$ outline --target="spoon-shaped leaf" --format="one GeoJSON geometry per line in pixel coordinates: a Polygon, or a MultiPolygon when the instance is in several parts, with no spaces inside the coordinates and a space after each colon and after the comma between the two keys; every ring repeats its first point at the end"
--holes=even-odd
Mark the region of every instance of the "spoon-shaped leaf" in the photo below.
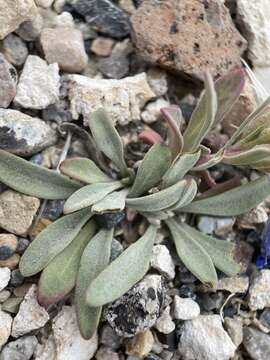
{"type": "Polygon", "coordinates": [[[192,273],[202,282],[210,285],[210,286],[215,288],[217,284],[217,276],[215,268],[210,256],[202,246],[186,233],[182,227],[176,221],[172,219],[165,220],[165,221],[170,230],[176,247],[177,252],[181,260],[190,272],[192,273]]]}
{"type": "Polygon", "coordinates": [[[66,199],[74,192],[80,188],[80,184],[54,171],[41,167],[3,150],[0,150],[0,181],[11,188],[22,193],[44,199],[66,199]]]}
{"type": "Polygon", "coordinates": [[[174,184],[179,181],[185,176],[188,171],[192,169],[195,164],[196,164],[200,157],[201,151],[199,151],[195,153],[187,153],[183,154],[176,158],[174,162],[165,174],[163,178],[163,188],[165,188],[174,184]]]}
{"type": "Polygon", "coordinates": [[[216,239],[200,232],[186,224],[182,223],[181,226],[182,230],[190,237],[195,241],[201,245],[210,256],[215,266],[224,273],[229,276],[235,276],[240,270],[240,266],[235,262],[233,258],[233,254],[234,244],[230,242],[223,240],[216,239]]]}
{"type": "Polygon", "coordinates": [[[136,177],[128,196],[131,198],[133,197],[137,197],[145,193],[153,187],[159,183],[163,176],[170,166],[171,162],[171,153],[168,147],[163,145],[157,144],[152,146],[145,156],[138,169],[136,177]]]}
{"type": "Polygon", "coordinates": [[[64,213],[67,214],[90,206],[94,204],[102,199],[107,195],[117,189],[123,186],[121,182],[116,181],[109,183],[98,183],[84,186],[73,194],[73,195],[69,197],[64,206],[64,213]]]}
{"type": "Polygon", "coordinates": [[[128,171],[127,166],[124,159],[124,155],[123,144],[121,139],[112,122],[109,118],[106,112],[102,109],[98,109],[98,110],[92,113],[89,120],[89,126],[97,146],[119,169],[122,177],[128,176],[128,171]]]}
{"type": "Polygon", "coordinates": [[[193,152],[197,151],[199,146],[201,142],[213,126],[215,119],[217,108],[217,98],[215,90],[213,81],[210,74],[206,72],[205,81],[205,90],[202,95],[197,106],[194,111],[190,120],[187,128],[184,134],[184,152],[193,152]]]}
{"type": "Polygon", "coordinates": [[[89,208],[88,208],[63,217],[51,224],[36,237],[26,250],[23,255],[20,262],[20,271],[24,277],[31,276],[43,270],[59,253],[65,249],[78,234],[80,230],[91,217],[92,215],[89,208]]]}
{"type": "Polygon", "coordinates": [[[233,189],[225,192],[221,194],[200,200],[195,201],[183,208],[184,212],[192,213],[196,213],[217,216],[233,216],[242,214],[250,210],[255,207],[263,201],[270,193],[270,180],[269,176],[265,175],[256,180],[240,186],[233,189]]]}
{"type": "Polygon", "coordinates": [[[131,198],[133,199],[127,198],[126,201],[126,205],[129,207],[141,212],[151,212],[163,210],[168,208],[175,204],[179,201],[186,191],[189,185],[188,180],[181,180],[181,181],[165,189],[150,195],[145,196],[137,198],[131,198]]]}
{"type": "Polygon", "coordinates": [[[125,206],[125,201],[128,193],[128,189],[124,189],[122,190],[117,192],[117,191],[113,192],[106,196],[101,200],[94,204],[91,209],[93,213],[97,213],[100,214],[108,212],[118,212],[124,210],[125,206]]]}
{"type": "Polygon", "coordinates": [[[91,338],[97,329],[101,314],[102,308],[100,307],[89,307],[86,303],[86,291],[91,283],[108,264],[109,262],[111,250],[111,244],[113,236],[113,230],[104,230],[99,231],[91,241],[89,242],[84,251],[81,260],[76,284],[75,297],[75,305],[78,322],[81,334],[86,339],[91,338]]]}
{"type": "Polygon", "coordinates": [[[104,182],[113,181],[107,175],[100,170],[92,160],[85,158],[71,158],[73,159],[68,159],[62,162],[60,166],[60,171],[64,174],[74,179],[90,184],[100,182],[104,182]]]}
{"type": "Polygon", "coordinates": [[[49,263],[42,273],[39,281],[38,292],[38,299],[40,304],[47,307],[63,299],[73,288],[75,284],[80,262],[81,256],[87,244],[95,233],[95,223],[91,220],[83,227],[79,233],[69,245],[49,263]]]}
{"type": "Polygon", "coordinates": [[[91,306],[101,306],[115,300],[124,294],[142,278],[148,270],[149,264],[152,254],[152,250],[157,231],[156,227],[152,226],[149,227],[143,236],[135,243],[131,245],[105,269],[101,272],[91,284],[87,291],[86,296],[87,303],[91,306]]]}

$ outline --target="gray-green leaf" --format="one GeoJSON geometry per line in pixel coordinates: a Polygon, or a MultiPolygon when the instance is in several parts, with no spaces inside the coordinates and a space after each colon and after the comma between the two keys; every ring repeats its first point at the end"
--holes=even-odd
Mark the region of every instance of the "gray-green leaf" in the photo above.
{"type": "Polygon", "coordinates": [[[90,184],[100,182],[106,182],[113,181],[105,173],[100,170],[92,160],[85,158],[72,158],[66,160],[61,163],[60,167],[60,171],[64,174],[70,177],[83,182],[90,184]]]}
{"type": "Polygon", "coordinates": [[[186,180],[188,181],[186,189],[179,201],[168,210],[176,212],[182,210],[182,207],[186,206],[192,202],[195,197],[197,193],[197,184],[195,180],[191,178],[186,180]]]}
{"type": "Polygon", "coordinates": [[[179,225],[176,221],[172,219],[165,220],[165,221],[171,232],[176,248],[178,254],[181,260],[190,272],[194,274],[200,281],[209,285],[215,288],[217,285],[217,276],[215,268],[211,258],[204,248],[197,242],[185,232],[181,225],[179,225]]]}
{"type": "Polygon", "coordinates": [[[163,176],[170,166],[172,158],[169,148],[163,145],[157,144],[152,146],[145,156],[138,169],[136,177],[132,187],[129,193],[128,197],[132,198],[137,197],[145,193],[160,182],[163,176]]]}
{"type": "Polygon", "coordinates": [[[77,317],[81,334],[86,339],[91,338],[97,329],[101,314],[102,309],[100,306],[96,307],[89,307],[86,303],[86,291],[90,284],[109,263],[111,248],[111,244],[113,236],[113,230],[104,230],[99,231],[86,247],[83,253],[81,260],[76,284],[75,297],[75,304],[77,317]]]}
{"type": "Polygon", "coordinates": [[[157,231],[155,226],[149,226],[149,227],[143,236],[135,243],[131,245],[117,258],[105,269],[101,272],[91,284],[87,291],[86,295],[87,303],[91,306],[101,306],[115,300],[124,294],[144,276],[148,269],[152,253],[153,246],[157,231]]]}
{"type": "Polygon", "coordinates": [[[41,167],[3,150],[0,150],[0,181],[11,188],[24,194],[44,199],[66,199],[74,192],[80,188],[80,184],[54,171],[41,167]]]}
{"type": "Polygon", "coordinates": [[[67,247],[78,234],[80,230],[91,217],[92,215],[89,208],[87,208],[72,214],[67,215],[63,217],[51,224],[38,235],[25,251],[20,262],[20,270],[23,276],[27,277],[34,275],[42,270],[61,252],[67,247]]]}
{"type": "Polygon", "coordinates": [[[112,122],[109,118],[107,114],[104,109],[99,109],[92,113],[89,120],[89,126],[97,146],[119,169],[122,177],[128,176],[128,169],[124,159],[124,155],[123,144],[121,139],[112,122]]]}
{"type": "Polygon", "coordinates": [[[126,205],[129,207],[141,212],[154,212],[166,209],[177,203],[185,193],[190,183],[186,180],[182,180],[177,183],[165,189],[150,195],[142,197],[129,199],[131,198],[126,198],[126,205]]]}
{"type": "Polygon", "coordinates": [[[117,189],[123,187],[122,182],[116,181],[109,183],[98,183],[87,185],[83,187],[77,191],[70,197],[69,197],[64,206],[64,213],[67,214],[90,206],[94,204],[102,199],[107,195],[117,189]]]}
{"type": "Polygon", "coordinates": [[[200,157],[201,151],[199,151],[195,153],[187,153],[183,154],[176,158],[172,165],[171,166],[165,174],[163,178],[163,188],[165,188],[174,184],[179,181],[185,176],[188,171],[192,169],[195,164],[196,164],[200,157]]]}
{"type": "Polygon", "coordinates": [[[190,120],[187,128],[184,134],[184,147],[183,152],[193,152],[197,151],[201,142],[213,126],[215,119],[217,108],[217,98],[212,77],[208,72],[205,77],[205,90],[202,95],[198,104],[194,111],[190,120]]]}
{"type": "Polygon", "coordinates": [[[116,212],[124,210],[125,206],[125,201],[128,193],[128,189],[124,189],[122,190],[117,192],[117,191],[113,192],[110,194],[106,196],[101,200],[96,203],[92,206],[92,212],[100,214],[108,212],[116,212]]]}
{"type": "Polygon", "coordinates": [[[79,233],[69,245],[49,263],[42,273],[39,281],[38,292],[38,299],[40,304],[47,307],[63,299],[73,288],[75,284],[80,262],[81,256],[87,244],[94,234],[96,228],[95,223],[91,220],[83,227],[79,233]]]}
{"type": "Polygon", "coordinates": [[[200,200],[195,201],[190,204],[182,209],[185,212],[192,213],[196,213],[217,216],[233,216],[242,214],[250,210],[255,207],[263,201],[270,193],[270,180],[269,176],[265,175],[258,179],[225,192],[221,194],[200,200]]]}
{"type": "Polygon", "coordinates": [[[211,258],[215,266],[224,273],[229,276],[235,276],[240,270],[240,266],[235,262],[233,258],[233,254],[234,244],[230,242],[223,240],[216,239],[200,232],[186,224],[182,223],[181,227],[185,233],[202,246],[211,258]]]}

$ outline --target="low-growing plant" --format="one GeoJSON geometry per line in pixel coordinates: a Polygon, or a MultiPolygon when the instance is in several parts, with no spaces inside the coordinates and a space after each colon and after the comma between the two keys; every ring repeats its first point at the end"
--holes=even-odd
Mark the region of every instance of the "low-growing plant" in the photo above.
{"type": "Polygon", "coordinates": [[[240,125],[226,145],[214,154],[201,143],[209,131],[221,121],[238,99],[244,84],[244,70],[237,70],[214,82],[209,75],[205,75],[205,88],[182,136],[180,129],[182,115],[179,107],[173,106],[162,110],[168,125],[168,137],[160,144],[154,144],[143,158],[137,170],[129,168],[125,160],[123,143],[113,123],[102,108],[94,112],[89,116],[89,126],[96,148],[106,156],[117,170],[103,171],[98,160],[95,162],[87,158],[71,158],[62,162],[60,168],[62,175],[34,164],[0,149],[0,181],[17,191],[44,199],[65,199],[64,216],[51,224],[34,239],[21,258],[20,271],[25,278],[41,272],[38,290],[38,299],[41,304],[48,306],[61,300],[75,287],[75,303],[79,327],[83,338],[90,338],[97,329],[103,305],[114,301],[126,292],[145,275],[148,270],[158,226],[166,226],[169,230],[178,255],[186,267],[202,282],[212,287],[217,286],[216,268],[231,277],[239,272],[239,267],[233,257],[233,243],[205,235],[181,220],[180,213],[201,214],[226,217],[245,213],[263,201],[270,192],[270,181],[268,175],[262,175],[258,179],[225,191],[224,184],[218,185],[203,195],[197,188],[201,177],[207,175],[209,168],[221,162],[261,170],[268,170],[270,162],[269,153],[270,142],[267,120],[270,114],[266,112],[270,99],[268,99],[240,125]],[[111,245],[114,233],[113,228],[99,228],[95,220],[96,216],[122,212],[126,209],[131,209],[144,217],[149,225],[143,236],[127,248],[114,260],[110,262],[111,245]]]}

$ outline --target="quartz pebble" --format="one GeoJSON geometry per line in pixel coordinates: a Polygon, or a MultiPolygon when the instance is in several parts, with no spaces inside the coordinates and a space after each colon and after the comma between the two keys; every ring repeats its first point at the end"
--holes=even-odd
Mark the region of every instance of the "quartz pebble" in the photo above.
{"type": "Polygon", "coordinates": [[[0,194],[0,227],[10,232],[18,235],[22,235],[26,233],[31,225],[34,217],[38,209],[40,204],[40,200],[34,197],[23,195],[19,193],[9,190],[8,190],[0,194]]]}
{"type": "Polygon", "coordinates": [[[57,135],[55,130],[54,130],[43,121],[38,118],[34,118],[19,111],[10,109],[0,109],[0,148],[15,154],[23,156],[29,156],[34,154],[53,144],[57,141],[57,135]]]}
{"type": "Polygon", "coordinates": [[[265,308],[266,307],[270,307],[270,270],[266,269],[268,270],[261,270],[258,274],[252,281],[249,290],[249,305],[250,309],[254,311],[257,310],[261,310],[265,308]]]}
{"type": "Polygon", "coordinates": [[[172,332],[175,328],[175,324],[172,320],[172,318],[170,314],[170,306],[167,306],[157,321],[155,325],[156,329],[160,332],[164,334],[168,334],[172,332]]]}
{"type": "Polygon", "coordinates": [[[150,262],[151,266],[169,279],[173,279],[175,276],[175,266],[172,258],[168,249],[165,245],[157,245],[153,247],[153,253],[152,258],[150,262]]]}
{"type": "Polygon", "coordinates": [[[71,105],[71,111],[74,119],[78,119],[80,115],[84,116],[86,125],[89,114],[101,107],[105,108],[114,122],[117,122],[122,125],[140,119],[141,110],[147,101],[151,100],[155,95],[149,87],[145,72],[137,75],[119,80],[99,79],[91,79],[84,76],[76,75],[71,75],[67,76],[67,80],[69,88],[69,97],[71,105]]]}
{"type": "Polygon", "coordinates": [[[14,98],[16,94],[17,82],[17,72],[15,68],[6,60],[4,56],[0,53],[0,86],[1,90],[0,95],[0,107],[5,108],[7,108],[10,104],[14,98]]]}
{"type": "Polygon", "coordinates": [[[61,27],[52,29],[46,28],[42,30],[40,38],[41,45],[48,63],[58,63],[60,69],[66,72],[75,73],[80,73],[86,68],[88,59],[87,55],[85,51],[83,39],[82,34],[79,30],[68,27],[61,27]]]}
{"type": "Polygon", "coordinates": [[[37,56],[29,55],[25,63],[19,82],[16,96],[14,101],[16,104],[25,108],[36,109],[44,109],[48,106],[55,103],[59,98],[60,78],[58,65],[54,64],[48,65],[44,60],[37,56]]]}
{"type": "Polygon", "coordinates": [[[181,320],[190,320],[195,318],[199,316],[200,314],[200,308],[198,304],[193,300],[189,298],[182,298],[177,295],[176,294],[174,298],[173,309],[174,310],[173,315],[174,319],[181,320]]]}
{"type": "Polygon", "coordinates": [[[12,64],[16,66],[20,66],[23,65],[28,55],[28,49],[24,41],[19,37],[14,34],[9,34],[2,42],[0,45],[0,49],[2,53],[8,61],[12,64]]]}
{"type": "Polygon", "coordinates": [[[16,236],[12,234],[0,234],[0,261],[5,260],[6,260],[12,256],[16,250],[18,245],[18,240],[16,236]]]}
{"type": "Polygon", "coordinates": [[[22,23],[35,17],[37,13],[37,8],[35,4],[34,0],[0,0],[0,10],[1,8],[0,17],[0,40],[4,39],[7,35],[17,29],[20,25],[22,23]]]}
{"type": "Polygon", "coordinates": [[[13,341],[9,342],[3,349],[1,353],[0,359],[3,360],[30,360],[33,354],[38,343],[37,337],[33,336],[25,336],[13,341]]]}
{"type": "Polygon", "coordinates": [[[143,121],[147,124],[151,124],[155,122],[161,118],[161,114],[160,110],[165,107],[167,107],[171,104],[170,103],[162,98],[160,98],[156,100],[147,104],[144,111],[142,112],[141,116],[143,121]]]}
{"type": "Polygon", "coordinates": [[[201,315],[195,319],[186,321],[183,326],[178,346],[178,350],[184,360],[228,360],[232,358],[235,352],[236,347],[229,336],[223,328],[221,321],[220,316],[216,315],[201,315]]]}
{"type": "Polygon", "coordinates": [[[139,358],[143,358],[149,354],[152,349],[154,342],[154,338],[150,330],[148,330],[139,334],[138,334],[130,340],[128,341],[127,346],[127,354],[134,356],[138,356],[139,358]]]}
{"type": "Polygon", "coordinates": [[[0,351],[2,347],[5,343],[6,343],[11,333],[12,319],[12,317],[8,314],[1,310],[0,311],[0,322],[1,326],[0,331],[0,351]]]}
{"type": "Polygon", "coordinates": [[[0,291],[2,291],[8,284],[10,279],[11,273],[10,269],[6,267],[1,267],[0,270],[0,291]]]}
{"type": "Polygon", "coordinates": [[[217,286],[217,290],[224,290],[228,291],[232,293],[244,293],[248,290],[249,284],[249,278],[247,277],[224,277],[219,280],[217,286]]]}
{"type": "Polygon", "coordinates": [[[243,344],[248,353],[252,359],[253,360],[266,360],[270,358],[270,336],[254,328],[249,327],[245,327],[244,330],[244,337],[243,344]]]}

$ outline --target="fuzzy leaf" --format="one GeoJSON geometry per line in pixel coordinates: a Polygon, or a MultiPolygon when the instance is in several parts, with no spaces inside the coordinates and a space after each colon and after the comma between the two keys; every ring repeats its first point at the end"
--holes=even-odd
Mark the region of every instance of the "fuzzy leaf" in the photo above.
{"type": "Polygon", "coordinates": [[[160,191],[153,194],[142,197],[129,199],[128,197],[126,200],[126,205],[129,207],[141,212],[151,212],[163,210],[168,208],[175,204],[179,201],[186,191],[188,186],[188,180],[181,180],[181,181],[165,189],[160,191]]]}
{"type": "Polygon", "coordinates": [[[25,251],[20,262],[20,270],[23,276],[27,277],[34,275],[42,270],[61,252],[68,246],[77,235],[86,222],[90,219],[92,215],[89,208],[88,208],[63,217],[51,224],[38,235],[25,251]]]}
{"type": "Polygon", "coordinates": [[[117,192],[113,192],[106,196],[101,200],[96,203],[92,206],[92,212],[100,214],[108,212],[118,212],[124,210],[125,206],[125,201],[128,193],[128,189],[124,189],[122,190],[117,192]]]}
{"type": "Polygon", "coordinates": [[[202,95],[198,104],[194,111],[190,120],[187,128],[184,134],[184,152],[193,152],[197,151],[201,142],[209,132],[214,123],[217,109],[217,98],[215,90],[213,81],[210,74],[208,72],[205,77],[205,90],[202,95]]]}
{"type": "Polygon", "coordinates": [[[94,222],[90,220],[82,229],[70,244],[49,263],[42,273],[39,281],[38,292],[38,300],[41,305],[47,307],[61,300],[72,290],[75,284],[81,257],[85,247],[92,237],[94,235],[96,227],[94,222]]]}
{"type": "Polygon", "coordinates": [[[171,162],[171,153],[168,147],[159,144],[155,144],[157,145],[152,146],[145,156],[138,169],[136,177],[132,187],[129,193],[128,197],[131,198],[137,197],[145,193],[160,182],[163,176],[170,166],[171,162]]]}
{"type": "Polygon", "coordinates": [[[44,199],[66,199],[74,192],[80,188],[80,184],[56,172],[37,165],[35,165],[19,157],[0,149],[0,181],[11,188],[24,194],[44,199]]]}
{"type": "Polygon", "coordinates": [[[215,88],[217,96],[217,104],[218,102],[217,112],[215,118],[215,125],[222,121],[225,116],[232,108],[238,99],[243,89],[245,82],[245,71],[242,69],[236,69],[223,76],[215,82],[215,88]]]}
{"type": "Polygon", "coordinates": [[[121,182],[116,181],[109,183],[98,183],[84,186],[73,194],[71,197],[69,197],[64,206],[64,213],[67,214],[90,206],[94,204],[102,199],[107,195],[117,189],[123,186],[121,182]]]}
{"type": "Polygon", "coordinates": [[[105,269],[99,274],[91,284],[87,291],[86,296],[87,303],[91,306],[101,306],[115,300],[124,294],[142,278],[148,270],[149,264],[152,254],[152,250],[157,231],[155,226],[149,226],[149,227],[143,236],[133,244],[131,245],[105,269]]]}
{"type": "Polygon", "coordinates": [[[87,289],[91,283],[108,264],[109,262],[111,250],[111,244],[113,236],[113,230],[107,230],[103,229],[98,232],[93,239],[89,242],[84,251],[81,260],[76,284],[75,297],[75,304],[77,317],[81,334],[86,339],[91,338],[97,329],[101,314],[102,308],[100,307],[89,307],[86,301],[86,293],[87,289]]]}
{"type": "Polygon", "coordinates": [[[181,260],[190,272],[194,274],[200,281],[209,285],[214,288],[217,286],[217,276],[215,268],[213,263],[210,257],[203,247],[185,232],[181,225],[179,225],[176,221],[172,219],[165,220],[165,221],[171,232],[176,248],[178,254],[181,260]]]}
{"type": "Polygon", "coordinates": [[[269,167],[270,163],[270,144],[265,144],[267,145],[258,145],[248,150],[232,151],[233,152],[226,151],[223,160],[224,164],[225,163],[238,166],[243,166],[256,167],[256,164],[259,163],[263,161],[268,164],[269,167]]]}
{"type": "Polygon", "coordinates": [[[270,193],[270,180],[269,176],[265,175],[256,180],[240,186],[233,189],[225,192],[221,194],[200,200],[195,201],[183,208],[184,212],[192,213],[196,213],[208,215],[219,216],[233,216],[242,214],[250,210],[255,207],[263,201],[270,193]]]}
{"type": "Polygon", "coordinates": [[[98,109],[98,110],[92,113],[89,120],[89,126],[97,146],[119,169],[122,177],[128,176],[128,169],[124,159],[124,155],[123,144],[121,139],[112,122],[109,118],[106,112],[102,109],[98,109]]]}
{"type": "Polygon", "coordinates": [[[172,211],[176,211],[174,212],[181,211],[182,209],[182,207],[186,206],[192,202],[195,197],[197,193],[197,184],[195,180],[193,179],[188,179],[187,182],[187,186],[185,191],[179,201],[168,210],[172,211]]]}
{"type": "Polygon", "coordinates": [[[185,176],[188,171],[192,169],[195,164],[196,164],[200,157],[201,151],[199,151],[195,153],[186,153],[176,158],[174,162],[165,174],[163,178],[163,188],[165,188],[174,184],[179,181],[185,176]]]}
{"type": "Polygon", "coordinates": [[[211,167],[215,166],[217,164],[222,161],[224,154],[224,150],[221,149],[221,150],[216,153],[217,154],[210,155],[212,154],[205,155],[201,157],[196,165],[192,170],[195,171],[201,171],[206,170],[211,167]]]}
{"type": "Polygon", "coordinates": [[[100,170],[92,160],[85,158],[71,158],[73,159],[68,159],[62,162],[60,166],[60,171],[64,174],[70,177],[83,182],[90,184],[100,182],[108,182],[113,181],[107,175],[100,170]]]}
{"type": "Polygon", "coordinates": [[[215,266],[224,273],[229,276],[235,276],[240,270],[240,266],[235,262],[233,258],[233,254],[234,244],[230,242],[223,240],[216,239],[200,232],[188,225],[183,223],[181,227],[186,234],[191,238],[202,246],[211,258],[215,266]]]}

